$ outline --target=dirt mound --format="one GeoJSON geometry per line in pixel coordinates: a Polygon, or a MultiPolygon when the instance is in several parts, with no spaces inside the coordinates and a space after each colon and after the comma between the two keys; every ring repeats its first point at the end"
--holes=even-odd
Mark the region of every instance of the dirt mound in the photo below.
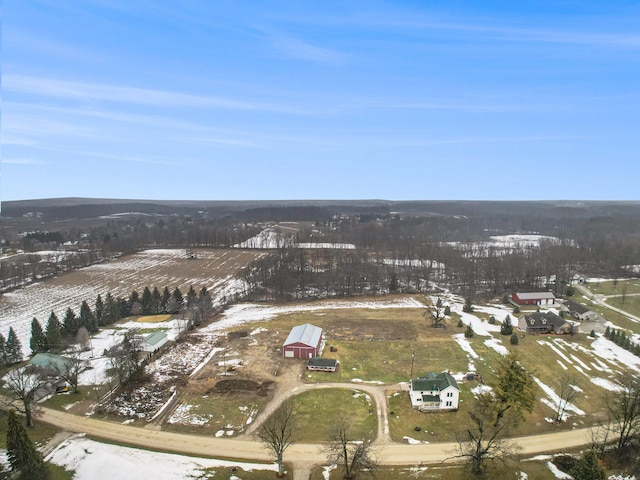
{"type": "Polygon", "coordinates": [[[266,397],[273,384],[273,381],[256,382],[256,381],[244,379],[224,379],[217,382],[212,389],[211,389],[206,393],[223,394],[231,394],[239,392],[254,392],[256,395],[266,397]]]}

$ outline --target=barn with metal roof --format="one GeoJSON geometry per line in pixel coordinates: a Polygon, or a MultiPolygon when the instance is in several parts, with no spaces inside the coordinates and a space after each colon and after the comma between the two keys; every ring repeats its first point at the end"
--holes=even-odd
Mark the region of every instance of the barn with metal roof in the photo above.
{"type": "Polygon", "coordinates": [[[323,337],[321,328],[310,324],[298,325],[292,329],[283,345],[283,356],[286,358],[298,358],[307,359],[320,356],[322,348],[323,337]]]}

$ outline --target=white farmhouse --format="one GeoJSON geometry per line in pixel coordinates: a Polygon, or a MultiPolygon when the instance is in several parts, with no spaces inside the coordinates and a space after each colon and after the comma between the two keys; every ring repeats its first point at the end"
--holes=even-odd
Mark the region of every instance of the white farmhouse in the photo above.
{"type": "Polygon", "coordinates": [[[413,408],[422,411],[431,411],[454,410],[458,409],[460,390],[456,381],[450,374],[445,372],[438,374],[434,372],[430,372],[425,375],[411,380],[409,392],[412,405],[413,408]]]}

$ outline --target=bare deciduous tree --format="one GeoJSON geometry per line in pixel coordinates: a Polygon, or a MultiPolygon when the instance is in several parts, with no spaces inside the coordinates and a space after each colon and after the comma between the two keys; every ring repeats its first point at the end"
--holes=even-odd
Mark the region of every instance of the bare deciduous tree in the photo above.
{"type": "Polygon", "coordinates": [[[342,466],[345,479],[355,479],[360,472],[374,473],[378,464],[374,456],[373,441],[373,437],[368,437],[364,439],[356,439],[352,437],[350,420],[344,416],[336,422],[329,432],[329,442],[326,444],[325,449],[329,461],[342,466]]]}
{"type": "Polygon", "coordinates": [[[575,382],[574,376],[566,373],[559,377],[558,382],[558,392],[559,400],[557,406],[555,422],[559,423],[564,421],[564,414],[568,405],[573,399],[576,396],[577,392],[573,385],[575,382]]]}
{"type": "Polygon", "coordinates": [[[609,415],[612,433],[617,437],[616,444],[616,451],[621,454],[629,447],[636,443],[640,442],[640,378],[630,373],[625,373],[618,380],[622,388],[616,392],[611,392],[607,399],[607,407],[609,415]]]}
{"type": "Polygon", "coordinates": [[[474,474],[482,473],[486,460],[502,459],[515,451],[514,445],[505,440],[505,436],[509,428],[514,425],[515,417],[505,415],[502,422],[496,425],[493,421],[496,409],[496,399],[490,394],[480,394],[476,400],[473,406],[469,411],[470,423],[464,432],[458,433],[458,450],[454,458],[463,458],[467,460],[474,474]]]}
{"type": "Polygon", "coordinates": [[[17,410],[25,415],[26,423],[27,427],[34,427],[33,416],[36,400],[37,391],[45,385],[46,381],[38,367],[27,366],[29,367],[15,369],[7,374],[5,386],[12,394],[13,405],[17,410]]]}
{"type": "Polygon", "coordinates": [[[87,367],[87,362],[80,358],[80,352],[74,351],[69,355],[64,357],[64,361],[54,367],[56,374],[66,382],[70,386],[73,393],[78,393],[79,376],[87,367]]]}
{"type": "Polygon", "coordinates": [[[264,443],[265,447],[275,455],[278,466],[278,476],[284,476],[283,456],[286,449],[293,444],[293,404],[288,400],[272,415],[261,425],[255,435],[264,443]]]}

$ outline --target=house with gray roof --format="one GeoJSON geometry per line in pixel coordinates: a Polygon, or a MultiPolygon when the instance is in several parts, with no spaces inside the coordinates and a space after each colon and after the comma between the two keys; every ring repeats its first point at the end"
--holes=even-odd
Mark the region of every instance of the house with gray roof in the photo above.
{"type": "Polygon", "coordinates": [[[602,320],[602,317],[596,312],[584,305],[570,300],[565,300],[561,306],[561,310],[569,314],[574,318],[582,322],[589,321],[595,321],[602,320]]]}
{"type": "Polygon", "coordinates": [[[443,372],[439,374],[433,372],[429,372],[423,376],[416,379],[412,379],[410,383],[409,393],[412,406],[415,409],[426,412],[454,410],[458,409],[460,390],[456,380],[447,372],[443,372]]]}
{"type": "Polygon", "coordinates": [[[336,359],[317,357],[313,357],[308,360],[307,365],[307,370],[314,371],[335,372],[339,364],[339,363],[336,359]]]}
{"type": "Polygon", "coordinates": [[[550,311],[546,312],[535,312],[523,315],[518,320],[518,330],[531,334],[547,333],[564,334],[571,333],[573,326],[573,324],[554,313],[550,311]]]}
{"type": "Polygon", "coordinates": [[[286,358],[294,358],[307,359],[321,356],[323,344],[322,328],[309,324],[295,326],[290,332],[283,345],[283,356],[286,358]]]}

